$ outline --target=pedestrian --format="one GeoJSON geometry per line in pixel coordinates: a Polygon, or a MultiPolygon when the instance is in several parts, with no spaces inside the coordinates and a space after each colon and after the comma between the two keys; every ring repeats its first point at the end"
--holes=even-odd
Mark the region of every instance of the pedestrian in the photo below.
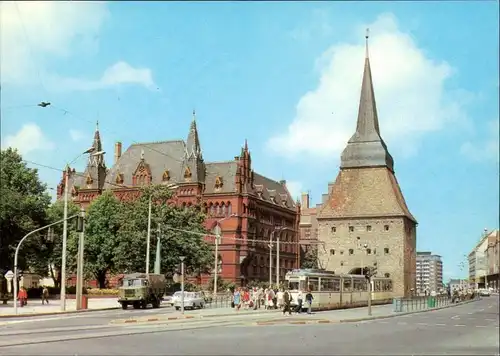
{"type": "Polygon", "coordinates": [[[42,292],[41,299],[42,297],[42,305],[46,302],[48,305],[49,303],[48,299],[49,295],[49,292],[47,287],[45,286],[44,285],[42,292]]]}
{"type": "Polygon", "coordinates": [[[313,298],[313,296],[310,290],[309,290],[305,297],[306,302],[307,306],[308,309],[307,314],[311,314],[313,298]]]}
{"type": "Polygon", "coordinates": [[[23,287],[21,287],[18,293],[18,297],[20,304],[21,307],[24,307],[26,304],[27,306],[27,299],[28,295],[27,294],[27,290],[23,287]]]}
{"type": "Polygon", "coordinates": [[[283,306],[284,298],[284,290],[279,290],[277,293],[276,298],[277,296],[277,305],[280,310],[283,306]]]}
{"type": "Polygon", "coordinates": [[[241,295],[239,287],[238,289],[236,289],[233,295],[233,299],[234,307],[236,311],[240,311],[239,310],[241,306],[241,295]]]}
{"type": "Polygon", "coordinates": [[[291,306],[290,308],[291,300],[291,296],[287,289],[283,294],[283,315],[285,315],[287,311],[290,314],[288,315],[292,315],[291,306]]]}
{"type": "Polygon", "coordinates": [[[297,296],[297,304],[296,311],[299,315],[302,311],[303,299],[303,293],[300,289],[297,296]]]}

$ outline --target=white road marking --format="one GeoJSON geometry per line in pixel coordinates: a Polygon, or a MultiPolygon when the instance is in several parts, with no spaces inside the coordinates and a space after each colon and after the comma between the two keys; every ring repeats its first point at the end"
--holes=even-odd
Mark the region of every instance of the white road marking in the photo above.
{"type": "Polygon", "coordinates": [[[460,316],[458,315],[454,315],[456,316],[451,317],[451,319],[460,319],[460,316]]]}
{"type": "Polygon", "coordinates": [[[399,322],[396,324],[401,325],[407,325],[407,323],[405,322],[399,322]]]}
{"type": "Polygon", "coordinates": [[[478,310],[481,311],[481,312],[485,310],[483,309],[478,310]]]}
{"type": "Polygon", "coordinates": [[[496,321],[499,319],[484,319],[487,321],[496,321]]]}
{"type": "Polygon", "coordinates": [[[437,326],[446,326],[446,324],[434,324],[437,326]]]}
{"type": "Polygon", "coordinates": [[[417,325],[429,325],[426,323],[417,323],[417,325]]]}
{"type": "Polygon", "coordinates": [[[479,326],[479,325],[475,327],[480,328],[484,328],[488,326],[479,326]]]}
{"type": "Polygon", "coordinates": [[[453,326],[457,327],[464,327],[467,325],[461,324],[457,324],[453,326]]]}
{"type": "Polygon", "coordinates": [[[470,315],[474,313],[470,312],[468,314],[470,315]]]}

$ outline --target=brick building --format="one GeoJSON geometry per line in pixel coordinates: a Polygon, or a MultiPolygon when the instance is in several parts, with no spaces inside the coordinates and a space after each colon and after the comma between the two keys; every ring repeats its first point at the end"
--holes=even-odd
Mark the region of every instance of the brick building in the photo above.
{"type": "MultiPolygon", "coordinates": [[[[301,261],[304,259],[308,252],[316,248],[322,248],[317,244],[318,240],[317,237],[318,231],[317,224],[316,211],[316,207],[310,207],[310,197],[309,193],[302,193],[301,198],[301,213],[299,226],[299,230],[300,234],[299,241],[301,248],[300,252],[301,254],[301,261]]],[[[316,266],[317,268],[321,268],[321,266],[316,266]]]]}
{"type": "Polygon", "coordinates": [[[318,232],[318,239],[324,243],[324,248],[319,248],[319,259],[322,266],[338,273],[348,273],[359,274],[368,267],[377,264],[378,276],[387,276],[393,280],[393,289],[396,295],[410,295],[415,286],[416,256],[416,231],[417,221],[409,211],[394,172],[394,162],[380,133],[380,131],[367,46],[356,130],[341,155],[340,170],[334,183],[328,184],[328,190],[321,205],[317,208],[318,232]]]}
{"type": "Polygon", "coordinates": [[[500,233],[498,229],[495,229],[488,234],[488,245],[486,250],[487,272],[487,286],[492,288],[495,290],[500,290],[500,277],[499,273],[500,257],[500,233]]]}
{"type": "MultiPolygon", "coordinates": [[[[222,239],[219,249],[219,275],[223,280],[244,284],[251,280],[267,280],[269,275],[269,240],[271,235],[280,237],[280,274],[282,278],[287,271],[297,267],[299,262],[298,226],[300,214],[300,204],[293,201],[284,181],[276,181],[255,172],[252,168],[251,154],[246,142],[239,155],[232,160],[221,162],[205,162],[200,142],[194,113],[186,141],[180,140],[133,144],[123,153],[120,141],[115,144],[114,162],[112,167],[108,169],[102,155],[90,157],[84,172],[79,173],[72,169],[68,170],[69,190],[72,202],[85,207],[105,190],[110,190],[120,199],[133,199],[138,196],[138,189],[141,185],[152,184],[173,184],[177,186],[172,202],[179,206],[189,207],[200,205],[207,216],[206,228],[211,231],[219,221],[222,239]],[[276,226],[282,226],[287,228],[273,233],[276,226]]],[[[101,137],[97,127],[94,137],[93,146],[97,152],[102,150],[101,137]]],[[[66,171],[58,188],[58,198],[63,197],[66,171]]],[[[274,259],[272,269],[273,276],[276,276],[276,260],[274,259]]],[[[203,276],[205,283],[211,276],[203,276]]]]}

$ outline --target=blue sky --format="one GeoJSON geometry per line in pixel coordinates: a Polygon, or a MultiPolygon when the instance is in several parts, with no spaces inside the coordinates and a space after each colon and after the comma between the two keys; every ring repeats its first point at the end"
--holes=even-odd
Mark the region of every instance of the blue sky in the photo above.
{"type": "MultiPolygon", "coordinates": [[[[109,166],[112,162],[113,142],[121,140],[126,148],[130,143],[186,138],[192,111],[195,107],[206,160],[232,160],[247,138],[255,170],[278,180],[285,178],[294,194],[309,190],[315,205],[337,175],[340,153],[355,127],[363,63],[365,27],[370,27],[370,56],[382,134],[395,160],[395,171],[410,209],[419,221],[417,249],[430,250],[444,257],[445,278],[465,275],[458,266],[485,228],[498,228],[498,127],[499,113],[498,2],[292,2],[222,2],[218,3],[126,2],[101,3],[23,2],[2,4],[2,147],[12,145],[19,148],[26,159],[61,168],[89,146],[98,119],[109,166]],[[41,101],[50,101],[52,106],[43,110],[35,105],[41,101]]],[[[41,178],[55,188],[61,173],[40,167],[41,178]]],[[[78,160],[76,168],[83,168],[85,160],[78,160]]]]}

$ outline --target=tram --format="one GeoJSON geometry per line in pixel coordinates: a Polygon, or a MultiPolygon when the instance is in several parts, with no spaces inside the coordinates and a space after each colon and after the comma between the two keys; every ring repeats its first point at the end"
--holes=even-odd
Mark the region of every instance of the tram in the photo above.
{"type": "MultiPolygon", "coordinates": [[[[298,293],[302,291],[304,298],[308,290],[313,296],[312,310],[317,310],[336,309],[366,306],[368,303],[368,284],[365,275],[340,275],[329,271],[313,269],[296,269],[288,272],[285,276],[292,299],[292,305],[296,306],[298,293]]],[[[371,281],[371,296],[372,304],[387,304],[392,302],[393,295],[392,280],[389,278],[373,277],[371,281]]],[[[303,303],[305,308],[305,300],[303,303]]]]}

